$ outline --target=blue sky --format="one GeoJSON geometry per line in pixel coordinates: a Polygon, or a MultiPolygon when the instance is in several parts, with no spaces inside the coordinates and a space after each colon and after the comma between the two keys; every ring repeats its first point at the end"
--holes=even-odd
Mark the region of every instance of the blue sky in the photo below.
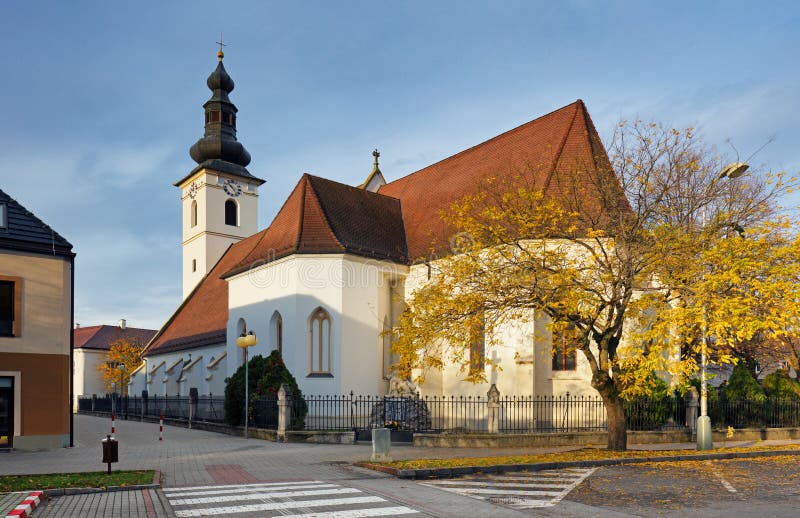
{"type": "Polygon", "coordinates": [[[221,30],[227,43],[225,65],[237,84],[231,100],[239,107],[238,136],[254,157],[248,170],[268,181],[260,190],[259,227],[266,227],[302,172],[308,172],[347,183],[360,183],[371,169],[373,148],[381,149],[381,169],[390,181],[580,98],[585,101],[602,137],[622,118],[639,117],[677,126],[696,126],[720,152],[732,153],[725,141],[730,138],[745,159],[771,136],[776,139],[751,161],[763,169],[800,171],[800,66],[800,9],[794,2],[516,2],[425,1],[385,2],[97,2],[5,2],[0,23],[6,67],[0,90],[4,113],[0,130],[0,186],[71,241],[77,253],[76,321],[88,325],[128,318],[129,325],[158,328],[178,305],[181,291],[179,190],[171,185],[194,167],[187,150],[203,132],[203,104],[210,95],[204,81],[216,64],[216,42],[221,30]]]}

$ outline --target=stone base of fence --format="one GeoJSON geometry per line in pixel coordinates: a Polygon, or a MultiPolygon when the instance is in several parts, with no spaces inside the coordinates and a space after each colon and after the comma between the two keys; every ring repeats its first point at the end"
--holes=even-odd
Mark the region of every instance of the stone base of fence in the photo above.
{"type": "MultiPolygon", "coordinates": [[[[464,433],[414,434],[414,447],[438,447],[447,448],[458,447],[481,448],[549,447],[558,446],[593,446],[606,447],[608,438],[606,432],[572,432],[568,433],[506,434],[470,434],[464,433]]],[[[739,441],[800,439],[800,428],[768,428],[754,429],[736,429],[732,438],[727,439],[726,430],[713,431],[713,439],[715,446],[723,446],[726,440],[739,441]]],[[[645,444],[663,444],[692,442],[691,430],[670,430],[668,431],[628,431],[628,445],[645,444]]]]}
{"type": "MultiPolygon", "coordinates": [[[[283,442],[333,444],[356,444],[354,431],[286,431],[284,437],[280,438],[276,430],[248,427],[248,437],[276,442],[283,442]]],[[[229,435],[243,436],[243,426],[233,426],[222,423],[216,423],[204,421],[191,421],[191,427],[189,421],[185,420],[165,418],[163,423],[170,426],[222,433],[229,435]]],[[[102,412],[79,411],[80,415],[88,415],[98,417],[109,417],[110,413],[102,412]]],[[[160,419],[147,417],[141,418],[137,416],[128,420],[134,421],[158,423],[160,419]]],[[[168,430],[165,434],[168,440],[168,430]]],[[[125,426],[121,423],[116,426],[125,426]]]]}

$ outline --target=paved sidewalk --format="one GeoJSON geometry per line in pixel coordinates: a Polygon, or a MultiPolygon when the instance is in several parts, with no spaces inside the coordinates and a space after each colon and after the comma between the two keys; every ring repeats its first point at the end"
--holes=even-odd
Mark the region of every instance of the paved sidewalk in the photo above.
{"type": "MultiPolygon", "coordinates": [[[[434,516],[461,518],[489,513],[494,516],[521,516],[518,511],[501,508],[352,466],[351,462],[370,459],[371,444],[337,445],[277,443],[167,426],[164,431],[164,442],[158,442],[158,424],[118,420],[116,437],[120,442],[120,461],[113,469],[157,469],[164,474],[163,485],[169,487],[316,480],[327,480],[362,489],[434,516]]],[[[75,448],[38,452],[11,452],[2,456],[0,475],[93,471],[102,470],[100,441],[110,429],[110,419],[87,416],[75,416],[76,444],[75,448]]],[[[140,491],[68,496],[51,500],[36,516],[98,516],[169,516],[169,508],[163,504],[161,491],[140,491]],[[149,496],[154,508],[149,510],[145,494],[149,496]]],[[[572,447],[494,449],[468,448],[418,448],[396,445],[391,452],[394,459],[435,458],[536,454],[577,449],[572,447]]],[[[631,446],[637,449],[695,449],[693,442],[680,444],[631,446]]],[[[759,444],[796,444],[800,441],[728,441],[727,446],[745,446],[759,444]]]]}

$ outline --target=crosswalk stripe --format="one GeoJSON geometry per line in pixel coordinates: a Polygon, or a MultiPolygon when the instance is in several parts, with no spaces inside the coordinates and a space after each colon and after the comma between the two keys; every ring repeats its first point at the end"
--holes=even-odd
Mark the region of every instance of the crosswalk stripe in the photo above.
{"type": "Polygon", "coordinates": [[[309,508],[314,507],[338,506],[387,502],[380,497],[370,496],[363,497],[357,497],[330,499],[309,500],[286,502],[275,502],[234,506],[229,506],[209,508],[176,510],[175,513],[177,517],[181,518],[219,515],[237,513],[269,511],[280,510],[288,510],[303,507],[309,508]]]}
{"type": "Polygon", "coordinates": [[[218,490],[190,491],[190,492],[172,493],[166,496],[172,498],[181,497],[214,495],[227,494],[248,493],[261,490],[277,491],[309,489],[320,488],[318,489],[340,487],[334,484],[310,483],[303,485],[284,485],[261,488],[234,488],[218,490]]]}
{"type": "Polygon", "coordinates": [[[231,488],[253,488],[279,486],[300,485],[314,484],[315,483],[321,484],[326,482],[314,480],[312,481],[276,482],[268,483],[239,484],[223,485],[213,485],[199,486],[185,487],[165,488],[162,490],[165,494],[169,494],[187,491],[195,491],[208,489],[213,490],[231,488]]]}
{"type": "MultiPolygon", "coordinates": [[[[548,484],[518,483],[509,482],[492,482],[491,487],[525,487],[548,488],[557,488],[561,485],[552,483],[548,484]]],[[[432,485],[443,486],[449,485],[458,486],[486,486],[488,482],[482,481],[471,481],[449,480],[440,480],[442,481],[437,481],[432,485]]]]}
{"type": "Polygon", "coordinates": [[[273,492],[259,492],[230,495],[219,495],[202,498],[193,498],[169,500],[173,506],[188,505],[193,505],[209,503],[254,500],[316,496],[360,493],[359,489],[349,488],[336,488],[331,489],[273,492]]]}
{"type": "Polygon", "coordinates": [[[420,512],[404,506],[398,506],[396,507],[387,507],[338,511],[304,514],[282,515],[282,518],[362,518],[378,516],[394,516],[410,514],[417,514],[420,512]]]}

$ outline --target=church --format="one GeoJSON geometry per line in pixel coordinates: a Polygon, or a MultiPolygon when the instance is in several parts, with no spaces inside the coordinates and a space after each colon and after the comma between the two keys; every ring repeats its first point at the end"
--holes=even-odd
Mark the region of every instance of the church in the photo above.
{"type": "MultiPolygon", "coordinates": [[[[362,185],[354,186],[304,173],[266,230],[257,229],[259,187],[266,181],[249,172],[250,155],[236,135],[237,108],[228,97],[235,85],[224,66],[221,50],[217,66],[206,82],[213,95],[205,104],[205,133],[189,150],[196,166],[176,182],[182,205],[182,250],[183,300],[148,345],[144,362],[131,381],[131,394],[146,390],[153,395],[186,396],[193,387],[202,395],[223,395],[226,378],[244,363],[244,351],[235,344],[240,335],[253,332],[258,342],[248,353],[266,355],[277,348],[305,394],[347,394],[382,395],[389,392],[393,357],[386,331],[395,324],[406,298],[430,276],[430,263],[450,253],[453,233],[439,215],[465,196],[476,193],[484,179],[512,170],[522,171],[525,182],[558,197],[557,175],[599,175],[598,157],[608,159],[584,103],[579,100],[394,181],[387,182],[380,170],[376,149],[373,169],[362,185]]],[[[596,395],[589,382],[591,373],[584,357],[566,344],[556,344],[557,353],[544,318],[505,332],[502,344],[486,352],[501,369],[487,373],[487,383],[463,382],[464,374],[448,367],[439,373],[427,373],[425,383],[417,388],[422,395],[485,395],[493,382],[504,395],[596,395]]]]}

